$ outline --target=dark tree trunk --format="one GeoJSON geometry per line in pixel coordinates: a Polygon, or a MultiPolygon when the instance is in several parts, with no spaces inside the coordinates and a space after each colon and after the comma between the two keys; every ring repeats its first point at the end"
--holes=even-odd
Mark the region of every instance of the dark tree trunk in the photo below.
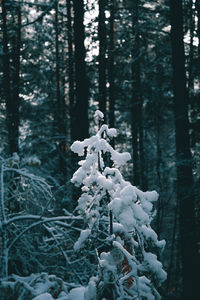
{"type": "MultiPolygon", "coordinates": [[[[110,0],[110,23],[109,21],[110,26],[110,30],[109,34],[110,40],[108,57],[109,59],[109,68],[108,72],[109,78],[109,123],[110,127],[115,127],[115,113],[114,115],[115,107],[115,100],[114,89],[115,91],[114,82],[114,25],[114,14],[115,16],[114,7],[114,0],[110,0]]],[[[115,141],[112,141],[112,146],[114,142],[115,141]]]]}
{"type": "Polygon", "coordinates": [[[143,149],[143,142],[141,139],[143,138],[143,134],[141,126],[142,110],[141,84],[140,71],[140,44],[138,28],[139,14],[139,2],[140,1],[136,0],[132,11],[133,13],[133,19],[132,23],[133,33],[133,44],[132,57],[133,61],[132,66],[132,82],[133,80],[132,89],[132,135],[133,157],[133,165],[134,163],[133,170],[133,179],[134,185],[140,186],[142,182],[141,181],[141,162],[143,163],[143,149]]]}
{"type": "Polygon", "coordinates": [[[83,0],[73,0],[74,12],[74,31],[75,53],[75,102],[73,106],[72,119],[72,140],[82,140],[88,137],[88,102],[89,84],[88,79],[86,75],[86,68],[85,57],[86,53],[84,43],[85,37],[83,20],[84,14],[84,4],[83,0]]]}
{"type": "MultiPolygon", "coordinates": [[[[200,1],[198,0],[196,0],[196,4],[197,18],[198,22],[197,23],[197,35],[199,42],[200,40],[200,1]]],[[[198,58],[197,62],[198,78],[200,82],[200,41],[198,44],[198,58]]],[[[200,90],[198,93],[198,106],[200,112],[200,90]]]]}
{"type": "Polygon", "coordinates": [[[3,57],[3,73],[4,89],[4,93],[6,104],[7,125],[8,131],[8,151],[11,156],[13,152],[18,152],[19,124],[19,89],[20,79],[19,75],[20,67],[20,56],[21,34],[21,12],[20,7],[17,7],[17,27],[16,32],[14,38],[14,43],[12,51],[12,61],[13,59],[12,68],[13,71],[11,75],[11,63],[10,61],[11,51],[8,46],[9,42],[7,27],[7,14],[6,1],[2,0],[2,25],[3,41],[2,39],[4,56],[3,57]]]}
{"type": "MultiPolygon", "coordinates": [[[[75,80],[74,85],[75,89],[74,102],[72,107],[71,116],[71,136],[72,142],[76,140],[80,140],[81,141],[88,137],[89,133],[88,114],[88,109],[89,87],[89,81],[86,75],[86,66],[85,59],[86,53],[84,43],[85,37],[83,20],[84,16],[84,0],[73,0],[74,18],[74,33],[75,55],[74,54],[75,62],[75,80]]],[[[77,168],[78,163],[76,154],[72,153],[72,166],[71,170],[73,174],[77,168]]],[[[72,195],[73,199],[77,199],[80,195],[80,190],[74,187],[73,186],[72,195]]]]}
{"type": "Polygon", "coordinates": [[[99,110],[103,112],[104,114],[104,120],[106,123],[106,104],[107,100],[106,89],[106,56],[105,58],[106,52],[106,34],[105,15],[105,7],[106,1],[104,0],[99,0],[99,17],[98,26],[99,46],[99,65],[98,63],[99,71],[99,110]]]}
{"type": "MultiPolygon", "coordinates": [[[[194,43],[195,25],[195,11],[193,7],[193,2],[192,0],[189,6],[190,20],[190,29],[189,27],[190,33],[190,41],[189,52],[188,71],[188,75],[187,86],[188,94],[190,98],[193,93],[194,77],[194,43]]],[[[191,101],[190,102],[191,104],[191,101]]]]}
{"type": "Polygon", "coordinates": [[[145,174],[145,161],[144,144],[144,136],[143,119],[143,109],[142,111],[143,101],[142,97],[141,95],[140,112],[139,117],[140,115],[139,124],[139,145],[140,163],[140,185],[143,191],[147,190],[147,180],[145,174]]]}
{"type": "Polygon", "coordinates": [[[13,84],[12,88],[13,106],[13,131],[14,129],[13,136],[13,141],[12,152],[18,152],[19,128],[19,104],[20,100],[19,96],[20,88],[20,58],[21,38],[21,9],[19,5],[17,8],[17,13],[16,22],[17,26],[16,33],[16,38],[14,39],[13,48],[13,78],[12,80],[13,84]]]}
{"type": "MultiPolygon", "coordinates": [[[[196,4],[197,16],[198,20],[197,29],[197,34],[199,40],[200,38],[200,2],[197,0],[196,0],[196,4]]],[[[199,67],[200,65],[200,43],[198,43],[198,53],[199,67]]],[[[200,68],[199,71],[200,73],[200,68]]]]}
{"type": "MultiPolygon", "coordinates": [[[[157,87],[155,93],[155,98],[153,106],[154,106],[154,121],[155,125],[156,143],[156,166],[157,180],[159,188],[159,192],[160,196],[157,203],[157,216],[156,214],[157,222],[157,230],[158,238],[160,238],[160,234],[162,230],[162,217],[163,210],[162,212],[163,205],[162,201],[163,185],[163,158],[161,143],[162,132],[161,131],[163,119],[163,111],[162,113],[163,105],[162,91],[163,85],[163,67],[161,63],[162,62],[157,62],[156,69],[156,81],[157,87]]],[[[161,56],[160,52],[158,47],[157,46],[155,50],[157,58],[161,56]]]]}
{"type": "Polygon", "coordinates": [[[62,86],[61,86],[63,82],[62,77],[60,73],[60,69],[61,67],[60,65],[61,57],[59,49],[59,22],[58,5],[58,1],[56,6],[55,13],[55,29],[56,37],[55,35],[56,41],[56,93],[56,97],[57,101],[56,108],[56,122],[57,124],[56,129],[59,136],[58,150],[59,160],[59,170],[61,173],[62,182],[65,183],[67,170],[66,169],[66,115],[65,98],[63,93],[61,93],[62,86]]]}
{"type": "Polygon", "coordinates": [[[59,33],[58,14],[58,2],[55,9],[55,38],[56,56],[56,98],[57,102],[56,105],[56,115],[55,115],[57,127],[58,131],[60,129],[61,117],[60,113],[61,111],[61,102],[60,83],[60,66],[59,47],[59,33]]]}
{"type": "Polygon", "coordinates": [[[177,183],[177,197],[179,201],[180,209],[180,235],[182,262],[183,290],[182,299],[186,300],[190,300],[193,295],[198,295],[199,291],[198,290],[199,279],[197,275],[199,270],[199,260],[197,248],[197,236],[195,220],[195,205],[194,186],[192,170],[192,159],[190,149],[188,112],[187,103],[186,78],[185,65],[185,59],[183,37],[183,25],[182,2],[178,0],[170,0],[171,26],[172,52],[173,78],[174,99],[175,119],[176,151],[177,183]]]}
{"type": "Polygon", "coordinates": [[[75,97],[74,92],[74,73],[73,54],[73,41],[72,36],[73,38],[72,25],[72,9],[71,0],[66,0],[67,12],[67,30],[68,50],[68,67],[68,77],[69,95],[70,115],[70,131],[71,137],[72,139],[73,131],[72,126],[73,110],[75,97]]]}

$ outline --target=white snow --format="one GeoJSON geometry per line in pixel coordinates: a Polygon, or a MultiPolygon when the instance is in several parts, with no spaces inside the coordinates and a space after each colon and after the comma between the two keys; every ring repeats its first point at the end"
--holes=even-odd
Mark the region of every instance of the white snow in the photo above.
{"type": "Polygon", "coordinates": [[[96,282],[97,278],[95,277],[91,277],[91,278],[88,285],[85,290],[84,295],[84,300],[93,300],[97,298],[96,282]]]}
{"type": "MultiPolygon", "coordinates": [[[[120,153],[112,148],[112,147],[105,138],[115,137],[117,132],[114,128],[109,129],[107,125],[103,124],[95,136],[86,139],[82,142],[77,141],[72,145],[71,149],[79,155],[86,153],[85,160],[81,161],[79,169],[75,172],[71,181],[82,188],[83,193],[79,199],[77,208],[84,218],[88,225],[88,229],[82,230],[79,238],[74,246],[74,250],[77,251],[82,248],[92,232],[92,236],[98,236],[99,225],[103,222],[107,222],[109,231],[109,225],[108,210],[112,211],[113,223],[113,235],[108,237],[106,241],[112,241],[114,248],[120,251],[121,255],[126,258],[130,269],[127,274],[122,274],[120,281],[122,286],[131,275],[135,278],[131,287],[133,294],[151,300],[159,299],[159,295],[155,288],[153,279],[156,279],[160,285],[166,278],[166,273],[163,269],[155,254],[151,253],[152,247],[156,247],[162,250],[165,245],[165,241],[159,241],[157,235],[150,225],[153,217],[153,202],[157,201],[159,194],[155,191],[150,191],[144,192],[123,179],[122,175],[117,168],[126,164],[131,158],[129,152],[120,153]],[[114,164],[114,167],[104,167],[104,153],[109,153],[110,157],[114,164]],[[149,278],[146,277],[147,273],[149,278]]],[[[99,259],[101,274],[104,282],[112,282],[117,274],[117,265],[112,252],[102,252],[99,259]]],[[[85,289],[85,300],[92,300],[96,298],[96,284],[94,279],[85,289]]],[[[104,117],[97,111],[95,116],[99,118],[104,117]]]]}
{"type": "Polygon", "coordinates": [[[149,271],[153,272],[156,276],[160,283],[161,283],[166,280],[167,276],[166,272],[163,270],[161,262],[160,263],[157,259],[157,256],[155,254],[148,252],[144,252],[144,260],[146,261],[149,271]]]}
{"type": "Polygon", "coordinates": [[[110,190],[113,189],[113,182],[109,179],[108,179],[104,176],[100,174],[97,179],[98,184],[103,188],[106,190],[110,190]]]}
{"type": "Polygon", "coordinates": [[[127,162],[128,161],[131,159],[131,155],[127,152],[121,153],[119,153],[112,148],[111,147],[110,151],[112,159],[117,167],[119,167],[125,165],[127,162]]]}
{"type": "MultiPolygon", "coordinates": [[[[145,276],[140,276],[138,279],[138,287],[140,291],[140,295],[144,297],[148,300],[155,300],[155,299],[155,297],[152,293],[151,284],[150,280],[145,276]]],[[[161,300],[158,298],[156,298],[157,300],[161,300]]]]}
{"type": "Polygon", "coordinates": [[[83,193],[78,200],[78,209],[84,213],[86,208],[91,201],[92,201],[92,196],[87,194],[88,193],[83,193]]]}
{"type": "Polygon", "coordinates": [[[96,118],[104,120],[102,119],[104,119],[104,115],[100,110],[96,110],[94,116],[96,118]]]}
{"type": "Polygon", "coordinates": [[[121,199],[128,205],[132,204],[132,203],[137,201],[137,195],[135,191],[135,189],[132,185],[128,185],[126,186],[121,190],[120,195],[121,199]]]}
{"type": "Polygon", "coordinates": [[[103,134],[105,132],[107,136],[112,138],[113,137],[117,136],[117,130],[114,128],[109,128],[108,125],[104,124],[103,124],[100,129],[98,133],[97,134],[100,138],[103,134]]]}
{"type": "Polygon", "coordinates": [[[84,244],[90,235],[91,234],[91,230],[89,229],[85,229],[87,230],[82,230],[79,238],[77,241],[74,245],[74,250],[77,251],[84,246],[84,244]]]}
{"type": "Polygon", "coordinates": [[[84,179],[87,175],[87,174],[83,168],[79,168],[74,174],[71,180],[71,182],[75,184],[76,186],[80,186],[84,179]]]}
{"type": "Polygon", "coordinates": [[[160,248],[164,248],[166,243],[164,240],[158,241],[158,237],[156,233],[151,227],[146,225],[142,225],[141,227],[141,231],[143,234],[146,240],[147,240],[151,239],[154,243],[156,245],[160,248]]]}
{"type": "Polygon", "coordinates": [[[83,156],[84,154],[84,142],[76,141],[72,144],[71,149],[75,154],[76,152],[79,156],[83,156]]]}
{"type": "Polygon", "coordinates": [[[157,192],[155,191],[146,191],[148,192],[144,192],[144,195],[147,200],[151,202],[153,202],[157,201],[159,196],[157,192]]]}
{"type": "Polygon", "coordinates": [[[84,297],[85,287],[80,287],[72,289],[68,295],[68,300],[84,300],[84,297]]]}
{"type": "Polygon", "coordinates": [[[40,294],[40,295],[33,298],[32,300],[54,300],[54,298],[52,298],[52,296],[48,293],[42,293],[44,294],[40,294]]]}

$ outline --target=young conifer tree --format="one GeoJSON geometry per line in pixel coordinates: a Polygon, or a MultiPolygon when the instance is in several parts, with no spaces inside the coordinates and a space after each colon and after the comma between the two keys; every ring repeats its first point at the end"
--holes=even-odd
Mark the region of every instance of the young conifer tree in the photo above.
{"type": "MultiPolygon", "coordinates": [[[[85,227],[82,231],[78,240],[74,245],[74,249],[78,251],[92,244],[95,246],[98,259],[98,271],[97,276],[91,278],[84,296],[84,300],[115,299],[134,299],[141,300],[145,299],[152,300],[161,299],[157,289],[166,278],[166,274],[157,258],[156,254],[152,253],[152,248],[154,251],[162,250],[165,245],[165,241],[158,241],[157,235],[150,225],[152,220],[155,215],[153,211],[153,202],[157,201],[158,195],[156,191],[151,191],[143,192],[129,182],[125,181],[118,168],[126,164],[131,157],[128,152],[120,153],[113,149],[108,140],[116,136],[116,130],[113,128],[109,129],[107,125],[103,124],[95,135],[83,141],[76,141],[71,145],[71,150],[81,156],[85,156],[85,158],[79,162],[80,167],[73,175],[72,181],[76,186],[80,186],[82,190],[82,194],[78,200],[78,212],[85,217],[85,227]]],[[[103,121],[103,113],[96,111],[95,116],[98,119],[99,123],[103,121]]]]}

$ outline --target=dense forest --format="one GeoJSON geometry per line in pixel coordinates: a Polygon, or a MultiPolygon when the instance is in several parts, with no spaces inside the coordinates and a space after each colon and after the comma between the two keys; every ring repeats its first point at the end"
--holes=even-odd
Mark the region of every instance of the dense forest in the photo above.
{"type": "Polygon", "coordinates": [[[21,0],[0,0],[0,155],[0,300],[51,300],[55,299],[72,300],[123,300],[127,299],[146,300],[186,300],[197,299],[199,291],[200,249],[200,40],[200,0],[21,0]]]}

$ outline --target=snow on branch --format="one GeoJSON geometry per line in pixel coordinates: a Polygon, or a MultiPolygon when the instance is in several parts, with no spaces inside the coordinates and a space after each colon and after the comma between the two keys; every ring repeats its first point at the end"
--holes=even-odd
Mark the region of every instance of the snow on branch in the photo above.
{"type": "MultiPolygon", "coordinates": [[[[107,248],[110,244],[110,251],[100,253],[98,260],[100,261],[99,273],[99,277],[96,277],[95,285],[97,290],[97,294],[102,292],[102,286],[105,294],[108,284],[113,291],[119,299],[125,299],[132,295],[133,299],[149,299],[147,300],[159,299],[159,294],[156,288],[166,279],[166,273],[163,269],[161,262],[159,262],[156,255],[150,252],[156,248],[162,250],[165,245],[165,241],[159,241],[156,233],[151,227],[151,222],[154,216],[153,207],[153,203],[157,201],[158,195],[156,191],[150,191],[144,192],[134,186],[129,182],[124,180],[122,175],[117,168],[127,163],[131,157],[129,153],[120,153],[114,149],[109,143],[109,139],[116,136],[116,129],[109,129],[107,125],[103,124],[98,131],[96,135],[82,141],[76,141],[71,145],[71,150],[81,156],[85,155],[84,159],[79,162],[80,166],[73,176],[71,182],[82,189],[82,195],[79,197],[77,209],[84,218],[86,222],[86,228],[82,230],[79,238],[74,247],[76,251],[84,249],[86,243],[94,243],[96,249],[102,248],[97,244],[100,228],[106,229],[103,220],[107,219],[110,223],[106,230],[112,235],[103,242],[107,248]],[[104,153],[109,153],[111,161],[108,166],[104,153]]],[[[97,111],[94,117],[101,117],[101,113],[97,111]]]]}

